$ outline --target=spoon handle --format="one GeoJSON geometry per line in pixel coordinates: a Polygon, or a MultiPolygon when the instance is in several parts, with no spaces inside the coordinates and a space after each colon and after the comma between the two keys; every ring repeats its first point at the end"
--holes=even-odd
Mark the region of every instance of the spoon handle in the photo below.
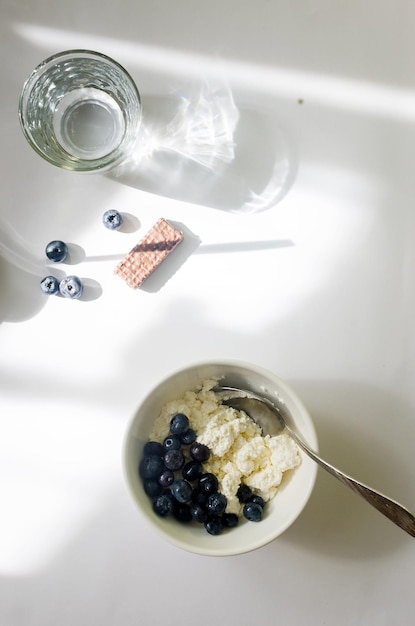
{"type": "Polygon", "coordinates": [[[415,517],[406,508],[377,491],[360,482],[341,471],[322,459],[303,442],[294,432],[287,428],[291,436],[300,448],[320,466],[341,482],[363,498],[380,512],[413,537],[415,537],[415,517]]]}
{"type": "Polygon", "coordinates": [[[227,386],[218,386],[213,389],[217,395],[222,398],[222,402],[234,408],[244,410],[257,422],[264,432],[270,433],[270,418],[274,423],[277,416],[280,429],[285,429],[301,449],[321,467],[365,500],[394,523],[410,535],[415,538],[415,517],[410,511],[398,503],[339,470],[321,458],[289,427],[281,409],[276,407],[272,401],[265,397],[260,396],[250,391],[227,386]],[[257,405],[268,408],[268,415],[264,411],[252,410],[257,405]],[[252,406],[252,401],[258,404],[252,406]]]}

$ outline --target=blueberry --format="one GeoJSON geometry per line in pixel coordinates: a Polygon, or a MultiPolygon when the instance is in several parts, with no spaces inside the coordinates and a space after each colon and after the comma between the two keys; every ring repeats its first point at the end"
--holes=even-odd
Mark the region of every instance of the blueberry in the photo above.
{"type": "Polygon", "coordinates": [[[202,463],[208,460],[210,456],[210,451],[207,446],[203,444],[198,442],[194,442],[190,447],[190,454],[193,459],[202,463]]]}
{"type": "Polygon", "coordinates": [[[180,435],[186,431],[189,427],[189,420],[187,416],[182,413],[178,413],[172,417],[170,424],[170,432],[174,435],[180,435]]]}
{"type": "Polygon", "coordinates": [[[79,277],[71,275],[64,278],[60,281],[59,288],[60,293],[65,297],[72,299],[78,299],[82,295],[83,287],[82,281],[79,277]]]}
{"type": "Polygon", "coordinates": [[[209,514],[220,515],[225,511],[227,504],[227,497],[220,493],[214,493],[209,496],[206,505],[206,509],[209,514]]]}
{"type": "Polygon", "coordinates": [[[156,479],[152,478],[148,478],[148,479],[143,480],[143,485],[145,493],[149,496],[153,498],[158,496],[162,493],[163,489],[156,479]]]}
{"type": "Polygon", "coordinates": [[[263,509],[258,503],[249,502],[244,505],[243,510],[243,514],[246,519],[250,521],[257,522],[261,521],[263,516],[263,509]]]}
{"type": "Polygon", "coordinates": [[[59,290],[59,280],[55,277],[50,275],[43,278],[40,284],[42,290],[44,294],[51,295],[57,293],[59,290]]]}
{"type": "Polygon", "coordinates": [[[247,485],[241,484],[238,489],[236,494],[238,498],[238,500],[242,503],[246,503],[250,501],[252,499],[253,495],[252,490],[247,485]]]}
{"type": "Polygon", "coordinates": [[[165,469],[160,475],[158,479],[159,484],[164,488],[166,488],[170,487],[174,480],[174,475],[173,471],[169,469],[165,469]]]}
{"type": "Polygon", "coordinates": [[[223,529],[224,528],[223,523],[220,517],[215,516],[215,517],[210,518],[206,521],[204,525],[207,532],[212,535],[218,535],[222,533],[223,529]]]}
{"type": "Polygon", "coordinates": [[[232,528],[238,525],[239,519],[238,515],[237,515],[233,513],[224,513],[222,516],[222,521],[224,526],[230,528],[232,528]]]}
{"type": "Polygon", "coordinates": [[[164,465],[162,457],[152,456],[142,458],[139,464],[139,472],[140,476],[144,479],[157,478],[161,475],[164,469],[164,465]]]}
{"type": "Polygon", "coordinates": [[[264,508],[265,504],[265,503],[262,497],[258,495],[254,495],[251,500],[252,503],[255,503],[264,508]]]}
{"type": "Polygon", "coordinates": [[[191,428],[188,428],[187,430],[179,435],[180,440],[183,445],[189,445],[196,441],[196,435],[195,431],[191,428]]]}
{"type": "Polygon", "coordinates": [[[165,453],[164,458],[164,464],[167,469],[174,471],[178,471],[184,466],[185,460],[184,454],[181,450],[177,450],[173,449],[174,450],[169,450],[165,453]]]}
{"type": "Polygon", "coordinates": [[[171,494],[167,493],[163,493],[154,500],[153,505],[153,509],[156,514],[161,517],[167,517],[173,513],[174,502],[171,494]]]}
{"type": "Polygon", "coordinates": [[[199,478],[198,485],[199,491],[209,495],[218,491],[218,481],[217,477],[213,474],[208,472],[203,474],[199,478]]]}
{"type": "Polygon", "coordinates": [[[197,488],[193,490],[192,497],[191,499],[193,503],[202,507],[203,508],[205,508],[207,502],[208,496],[207,494],[201,491],[197,488]]]}
{"type": "Polygon", "coordinates": [[[177,479],[172,483],[171,488],[171,492],[174,497],[178,502],[182,503],[186,503],[191,500],[192,492],[192,488],[189,482],[183,479],[177,479]]]}
{"type": "Polygon", "coordinates": [[[190,510],[192,517],[195,521],[199,523],[203,523],[207,521],[208,517],[208,515],[204,508],[201,505],[193,503],[190,506],[190,510]]]}
{"type": "Polygon", "coordinates": [[[190,522],[192,519],[190,508],[188,504],[184,503],[175,502],[173,509],[173,515],[175,519],[181,522],[190,522]]]}
{"type": "Polygon", "coordinates": [[[145,445],[143,450],[143,454],[146,456],[160,456],[160,457],[164,456],[165,451],[162,444],[158,442],[154,441],[148,441],[145,445]]]}
{"type": "Polygon", "coordinates": [[[163,444],[165,450],[179,450],[181,447],[181,443],[179,438],[173,435],[169,435],[164,439],[163,444]]]}
{"type": "Polygon", "coordinates": [[[58,240],[55,240],[48,243],[45,250],[46,255],[48,259],[54,262],[60,262],[64,261],[67,256],[68,252],[68,248],[66,244],[62,241],[58,240]]]}
{"type": "Polygon", "coordinates": [[[102,220],[105,227],[111,230],[118,230],[122,226],[123,222],[123,218],[121,214],[116,210],[107,210],[103,215],[102,220]]]}
{"type": "Polygon", "coordinates": [[[199,462],[191,460],[184,465],[182,469],[182,474],[183,478],[191,482],[196,480],[202,473],[202,466],[199,462]]]}

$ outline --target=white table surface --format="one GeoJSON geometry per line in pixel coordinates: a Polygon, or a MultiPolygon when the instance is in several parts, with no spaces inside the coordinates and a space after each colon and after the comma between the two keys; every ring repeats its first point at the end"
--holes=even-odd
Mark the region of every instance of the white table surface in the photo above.
{"type": "Polygon", "coordinates": [[[415,541],[320,469],[315,489],[303,514],[285,534],[264,548],[241,557],[210,559],[183,552],[159,539],[141,518],[127,492],[121,463],[123,438],[129,419],[150,387],[176,368],[205,359],[234,358],[261,364],[290,382],[313,415],[322,455],[345,470],[415,510],[415,395],[413,381],[415,373],[415,202],[415,4],[408,0],[241,0],[119,0],[25,1],[2,0],[0,8],[1,193],[0,324],[0,625],[5,626],[44,626],[166,624],[286,625],[402,625],[413,624],[415,541]],[[25,142],[16,115],[21,85],[36,64],[51,54],[68,48],[92,48],[112,56],[129,69],[143,95],[143,127],[156,150],[122,176],[82,175],[59,170],[37,156],[25,142]],[[116,263],[160,216],[183,225],[186,240],[142,290],[132,291],[112,272],[116,263]],[[82,301],[41,295],[38,277],[51,271],[81,275],[86,286],[82,301]],[[214,157],[210,171],[179,154],[159,150],[173,135],[165,130],[180,105],[187,105],[174,141],[185,150],[214,157]],[[50,268],[43,255],[45,244],[55,237],[70,243],[72,264],[50,268]],[[112,207],[127,214],[127,232],[108,232],[101,224],[102,213],[112,207]],[[229,134],[227,145],[219,131],[210,140],[196,124],[223,121],[229,134]],[[235,151],[232,163],[221,162],[224,148],[235,151]],[[254,200],[267,210],[246,215],[254,200]],[[184,129],[190,133],[190,146],[183,148],[184,129]]]}

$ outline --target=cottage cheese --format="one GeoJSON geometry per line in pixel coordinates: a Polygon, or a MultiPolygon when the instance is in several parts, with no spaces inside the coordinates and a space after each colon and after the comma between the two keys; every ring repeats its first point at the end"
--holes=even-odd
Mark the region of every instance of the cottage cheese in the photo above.
{"type": "Polygon", "coordinates": [[[211,389],[217,381],[205,381],[201,390],[197,392],[186,392],[182,398],[166,403],[155,422],[150,438],[162,442],[169,430],[170,421],[173,415],[180,412],[188,416],[191,426],[196,432],[198,441],[208,446],[211,452],[210,458],[204,465],[205,472],[211,472],[217,476],[220,490],[228,499],[227,511],[240,514],[241,506],[236,495],[239,486],[242,482],[255,490],[265,501],[269,501],[276,493],[283,477],[283,473],[298,466],[301,460],[298,448],[294,441],[285,433],[275,436],[262,436],[260,427],[245,413],[222,404],[211,389]]]}

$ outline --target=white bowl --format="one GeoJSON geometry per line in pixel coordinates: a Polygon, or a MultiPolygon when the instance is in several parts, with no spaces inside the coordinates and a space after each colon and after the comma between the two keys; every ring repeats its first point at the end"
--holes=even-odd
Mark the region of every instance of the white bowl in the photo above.
{"type": "Polygon", "coordinates": [[[317,438],[310,415],[292,389],[273,373],[255,365],[237,361],[213,361],[195,364],[172,373],[148,393],[133,417],[127,432],[124,445],[124,467],[129,488],[137,507],[151,526],[169,542],[185,550],[202,555],[217,556],[227,556],[245,553],[265,545],[283,533],[297,518],[308,501],[316,479],[317,465],[300,451],[302,462],[289,476],[284,478],[276,496],[267,503],[263,520],[259,524],[242,519],[236,528],[228,529],[219,536],[209,535],[200,524],[181,523],[172,518],[160,518],[153,512],[150,498],[145,493],[137,470],[144,445],[148,438],[154,422],[165,403],[181,397],[185,391],[197,390],[205,379],[219,378],[223,384],[244,388],[266,396],[277,403],[283,402],[291,418],[291,425],[313,449],[317,450],[317,438]]]}

